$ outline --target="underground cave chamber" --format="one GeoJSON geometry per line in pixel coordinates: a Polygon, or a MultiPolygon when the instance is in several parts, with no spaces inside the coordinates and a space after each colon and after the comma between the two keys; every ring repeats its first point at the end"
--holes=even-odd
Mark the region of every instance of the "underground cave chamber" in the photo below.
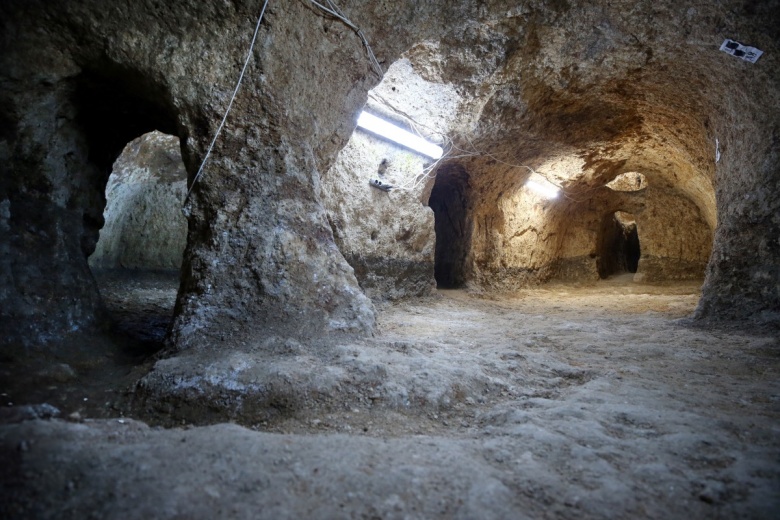
{"type": "MultiPolygon", "coordinates": [[[[530,150],[479,129],[464,137],[459,122],[469,117],[465,96],[450,84],[421,76],[428,64],[411,52],[388,69],[385,79],[370,92],[364,109],[448,147],[446,156],[436,161],[358,127],[323,178],[321,197],[331,232],[341,254],[351,266],[363,292],[376,302],[432,293],[435,289],[464,288],[501,292],[552,281],[571,283],[594,282],[623,272],[636,273],[634,281],[659,282],[688,279],[702,280],[712,245],[712,227],[701,215],[714,216],[714,194],[697,169],[681,160],[681,151],[664,145],[638,156],[633,165],[625,161],[605,161],[611,167],[593,172],[581,158],[594,144],[564,151],[551,139],[541,141],[523,125],[506,127],[503,132],[516,136],[511,142],[536,142],[530,150]],[[547,183],[557,195],[547,195],[533,188],[533,183],[547,183]],[[654,163],[661,154],[679,158],[661,167],[654,163]],[[376,180],[392,187],[388,192],[371,185],[376,180]]],[[[114,164],[106,189],[105,225],[89,262],[99,282],[113,284],[107,299],[109,310],[123,295],[121,286],[165,284],[171,294],[173,284],[148,277],[177,279],[186,240],[186,222],[179,210],[186,188],[186,174],[177,137],[155,131],[130,140],[114,164]],[[105,275],[114,269],[114,279],[105,275]]],[[[105,127],[108,104],[127,118],[121,136],[151,125],[170,129],[154,105],[107,80],[88,75],[80,84],[77,100],[95,100],[81,115],[93,151],[116,151],[120,138],[96,130],[105,127]]],[[[133,304],[158,309],[155,317],[147,311],[150,332],[136,332],[161,342],[171,316],[158,312],[161,306],[173,307],[173,299],[151,304],[142,298],[133,304]]],[[[629,152],[631,143],[619,143],[629,152]]]]}
{"type": "Polygon", "coordinates": [[[62,408],[64,421],[30,421],[2,427],[4,444],[23,477],[4,490],[27,511],[78,516],[230,516],[322,516],[528,517],[758,517],[776,504],[775,337],[761,338],[746,329],[780,320],[777,42],[777,2],[472,2],[338,2],[360,32],[309,2],[272,2],[253,36],[257,2],[34,2],[11,0],[0,4],[0,244],[0,323],[5,343],[1,375],[25,380],[29,393],[2,389],[15,404],[51,403],[62,408]],[[419,133],[446,149],[442,160],[426,158],[355,127],[362,109],[419,133]],[[142,334],[161,349],[118,367],[96,329],[104,324],[101,299],[125,335],[142,334]],[[185,207],[187,235],[161,227],[181,215],[182,161],[191,178],[211,153],[185,207]],[[757,45],[767,53],[751,64],[717,49],[726,36],[757,45]],[[136,274],[179,269],[181,282],[145,284],[136,274]],[[148,150],[154,140],[181,149],[181,158],[148,150]],[[145,177],[175,164],[176,180],[145,177]],[[124,149],[138,160],[120,173],[124,149]],[[528,182],[549,182],[548,197],[528,182]],[[209,146],[230,106],[223,133],[209,146]],[[100,273],[122,271],[113,281],[100,273]]]}
{"type": "MultiPolygon", "coordinates": [[[[727,275],[719,266],[732,263],[735,255],[718,253],[718,245],[744,240],[727,225],[718,226],[725,239],[715,233],[719,219],[764,222],[752,213],[773,214],[761,198],[756,208],[742,207],[750,181],[732,183],[724,172],[734,170],[736,177],[769,176],[767,166],[740,152],[743,137],[730,134],[719,82],[707,96],[700,95],[707,68],[739,76],[736,63],[722,64],[723,56],[701,50],[700,62],[674,62],[673,72],[650,63],[628,80],[628,73],[650,54],[634,48],[604,71],[585,76],[575,67],[589,51],[581,41],[561,55],[549,76],[539,69],[541,61],[520,51],[539,35],[511,32],[509,19],[496,26],[480,21],[389,43],[384,80],[369,79],[355,91],[356,77],[310,79],[310,71],[291,67],[282,55],[263,52],[262,70],[286,71],[278,100],[274,90],[259,89],[253,76],[238,105],[233,129],[223,135],[204,179],[194,192],[188,248],[193,261],[181,290],[180,327],[203,327],[221,338],[223,317],[238,316],[244,330],[254,317],[293,324],[308,315],[324,330],[370,330],[372,321],[368,301],[429,294],[439,285],[501,291],[552,281],[597,281],[604,216],[623,210],[635,216],[641,248],[635,279],[647,282],[701,279],[711,258],[709,284],[727,275]],[[447,157],[435,165],[356,130],[354,119],[362,108],[409,123],[447,148],[447,157]],[[533,172],[562,189],[558,199],[545,202],[524,187],[533,172]],[[460,201],[444,195],[449,173],[468,171],[468,196],[460,201]],[[609,184],[631,172],[639,190],[622,191],[609,184]],[[333,291],[333,297],[306,296],[316,271],[318,291],[333,291]],[[395,187],[389,192],[378,191],[368,184],[375,178],[395,187]],[[568,73],[580,79],[582,84],[569,85],[568,73]],[[335,106],[331,100],[344,98],[348,104],[335,106]]],[[[59,302],[30,329],[78,328],[91,322],[97,303],[82,256],[92,251],[103,209],[99,200],[112,162],[129,141],[153,129],[181,136],[189,169],[202,158],[226,103],[213,93],[233,76],[219,64],[205,82],[172,66],[170,57],[101,52],[103,42],[89,39],[62,71],[33,91],[3,105],[3,119],[30,129],[35,125],[19,117],[25,105],[43,113],[55,106],[60,119],[35,138],[41,143],[67,143],[74,153],[61,160],[64,174],[48,174],[49,161],[23,152],[13,164],[22,172],[40,166],[41,175],[13,176],[13,216],[44,200],[48,219],[41,229],[66,221],[64,240],[28,264],[37,275],[64,265],[60,279],[45,285],[33,274],[11,280],[14,316],[36,316],[36,301],[59,302]],[[62,190],[56,197],[42,188],[54,177],[62,190]]],[[[763,128],[765,114],[752,105],[745,124],[763,128]]],[[[765,283],[751,285],[751,305],[762,308],[765,283]]],[[[717,308],[732,309],[714,288],[705,292],[717,308]]],[[[27,258],[26,242],[19,240],[8,259],[27,258]]],[[[741,263],[726,270],[746,279],[752,277],[741,263]]],[[[233,38],[230,57],[244,53],[233,38]]],[[[11,236],[23,236],[22,226],[13,224],[11,236]]],[[[773,262],[762,262],[761,273],[770,273],[773,262]]]]}
{"type": "MultiPolygon", "coordinates": [[[[636,282],[663,283],[679,280],[703,280],[712,247],[716,211],[714,190],[704,171],[690,161],[688,145],[666,139],[672,127],[657,125],[641,150],[635,141],[606,134],[614,130],[600,128],[588,105],[580,109],[596,126],[578,148],[562,146],[557,136],[542,134],[531,125],[517,124],[518,113],[486,103],[478,118],[468,113],[469,93],[419,72],[429,70],[439,57],[430,57],[431,49],[414,49],[388,69],[385,79],[370,92],[365,108],[447,147],[447,154],[438,161],[428,161],[403,147],[356,129],[332,168],[323,176],[323,200],[337,245],[354,270],[362,289],[375,301],[429,293],[437,287],[505,291],[546,282],[590,283],[621,273],[634,273],[636,282]],[[508,122],[499,130],[480,127],[481,118],[508,122]],[[598,155],[606,138],[613,139],[611,157],[598,155]],[[379,179],[392,189],[380,191],[369,183],[379,179]],[[464,135],[463,121],[471,121],[471,129],[464,135]]],[[[541,116],[560,126],[554,107],[546,106],[541,116]]],[[[630,127],[638,122],[628,119],[624,124],[630,127]]]]}

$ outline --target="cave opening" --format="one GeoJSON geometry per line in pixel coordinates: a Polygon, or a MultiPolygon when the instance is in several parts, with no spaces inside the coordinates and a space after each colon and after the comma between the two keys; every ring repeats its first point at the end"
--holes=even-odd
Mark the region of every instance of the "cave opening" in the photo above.
{"type": "Polygon", "coordinates": [[[85,248],[89,267],[95,280],[111,330],[121,336],[132,353],[145,355],[159,350],[172,320],[175,296],[178,289],[182,256],[186,241],[186,221],[179,209],[186,189],[187,175],[181,153],[181,147],[174,111],[170,108],[165,90],[142,75],[108,64],[84,70],[75,80],[73,100],[77,121],[86,145],[88,167],[94,168],[95,188],[106,195],[98,200],[105,205],[95,210],[104,217],[93,225],[94,246],[85,248]]]}
{"type": "Polygon", "coordinates": [[[94,252],[88,259],[115,331],[140,342],[141,350],[154,352],[160,348],[171,323],[187,234],[187,221],[179,209],[186,192],[187,175],[181,156],[179,138],[153,130],[129,142],[115,162],[106,187],[106,207],[104,213],[104,223],[94,252]]]}
{"type": "Polygon", "coordinates": [[[606,216],[603,222],[600,235],[597,266],[599,277],[605,279],[611,276],[626,273],[637,273],[641,251],[636,218],[633,214],[621,211],[617,211],[606,216]]]}
{"type": "Polygon", "coordinates": [[[434,211],[435,225],[435,249],[434,276],[438,288],[447,289],[463,287],[466,281],[464,266],[471,247],[471,229],[469,199],[469,173],[461,165],[452,165],[439,169],[429,200],[429,207],[434,211]]]}
{"type": "Polygon", "coordinates": [[[638,192],[647,189],[648,183],[646,176],[644,174],[637,172],[625,172],[615,177],[613,180],[606,184],[606,187],[614,191],[621,192],[638,192]]]}

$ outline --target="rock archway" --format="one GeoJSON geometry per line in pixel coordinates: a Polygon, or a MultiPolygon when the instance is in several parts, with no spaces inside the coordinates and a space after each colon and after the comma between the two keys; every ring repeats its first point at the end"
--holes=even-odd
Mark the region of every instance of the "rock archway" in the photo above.
{"type": "Polygon", "coordinates": [[[143,135],[128,143],[114,165],[106,190],[107,207],[104,213],[104,222],[95,250],[89,258],[90,268],[104,269],[181,270],[183,250],[186,244],[187,223],[180,209],[186,193],[186,172],[180,155],[180,140],[176,137],[155,131],[143,135]]]}
{"type": "MultiPolygon", "coordinates": [[[[111,166],[127,142],[141,133],[160,127],[176,134],[178,127],[173,107],[168,103],[162,87],[140,71],[114,67],[82,55],[77,58],[95,64],[94,68],[77,64],[76,56],[68,55],[63,41],[35,45],[28,38],[19,37],[14,52],[4,54],[14,75],[4,83],[3,117],[7,124],[4,145],[4,201],[7,211],[5,223],[8,239],[4,246],[4,308],[2,320],[10,350],[18,352],[57,349],[67,335],[101,327],[105,321],[98,292],[86,260],[94,250],[103,221],[104,193],[111,166]]],[[[9,4],[12,14],[7,19],[7,23],[19,22],[18,17],[27,15],[26,9],[14,11],[9,4]]],[[[35,13],[36,6],[26,7],[35,13]]]]}

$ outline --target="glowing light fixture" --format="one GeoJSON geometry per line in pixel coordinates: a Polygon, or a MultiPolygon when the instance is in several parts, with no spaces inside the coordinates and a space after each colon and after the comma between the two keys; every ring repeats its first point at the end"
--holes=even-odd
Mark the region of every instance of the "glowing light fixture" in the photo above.
{"type": "Polygon", "coordinates": [[[435,159],[439,159],[443,154],[443,149],[439,146],[427,141],[420,137],[364,111],[358,118],[358,126],[373,133],[409,148],[429,157],[435,159]]]}
{"type": "Polygon", "coordinates": [[[527,187],[536,193],[547,199],[552,199],[556,198],[559,192],[559,188],[540,175],[533,172],[526,183],[526,187],[527,187]]]}

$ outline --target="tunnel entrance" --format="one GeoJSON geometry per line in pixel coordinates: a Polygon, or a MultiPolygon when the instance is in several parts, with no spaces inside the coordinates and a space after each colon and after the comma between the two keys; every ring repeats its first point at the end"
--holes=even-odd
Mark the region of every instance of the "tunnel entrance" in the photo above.
{"type": "Polygon", "coordinates": [[[94,252],[88,259],[112,323],[112,329],[124,337],[138,340],[142,351],[154,352],[160,348],[172,320],[187,232],[187,221],[179,209],[186,192],[186,172],[180,151],[180,141],[178,137],[156,131],[147,133],[129,142],[115,162],[106,189],[106,207],[104,213],[104,223],[94,252]]]}
{"type": "Polygon", "coordinates": [[[439,170],[429,200],[429,207],[434,211],[436,240],[434,273],[438,288],[461,288],[466,282],[464,268],[471,244],[471,226],[469,212],[469,174],[461,165],[450,165],[439,170]]]}
{"type": "Polygon", "coordinates": [[[604,279],[617,274],[626,273],[636,273],[641,253],[637,224],[634,215],[620,210],[607,216],[602,224],[598,249],[598,256],[597,267],[600,278],[604,279]]]}
{"type": "Polygon", "coordinates": [[[144,134],[128,143],[115,163],[106,187],[106,207],[104,213],[104,222],[95,250],[88,260],[92,268],[119,268],[149,270],[180,270],[186,239],[187,223],[179,208],[186,193],[187,175],[180,151],[180,141],[178,137],[155,131],[144,134]]]}
{"type": "Polygon", "coordinates": [[[84,249],[104,305],[111,330],[120,337],[125,348],[133,354],[147,354],[159,349],[172,320],[174,303],[179,283],[182,252],[186,241],[186,223],[179,210],[187,177],[181,154],[178,133],[177,118],[166,89],[147,76],[111,63],[100,63],[85,69],[74,81],[73,99],[77,123],[84,137],[88,162],[94,169],[94,181],[99,190],[105,190],[106,206],[94,208],[95,216],[104,215],[92,222],[97,243],[84,249]]]}

